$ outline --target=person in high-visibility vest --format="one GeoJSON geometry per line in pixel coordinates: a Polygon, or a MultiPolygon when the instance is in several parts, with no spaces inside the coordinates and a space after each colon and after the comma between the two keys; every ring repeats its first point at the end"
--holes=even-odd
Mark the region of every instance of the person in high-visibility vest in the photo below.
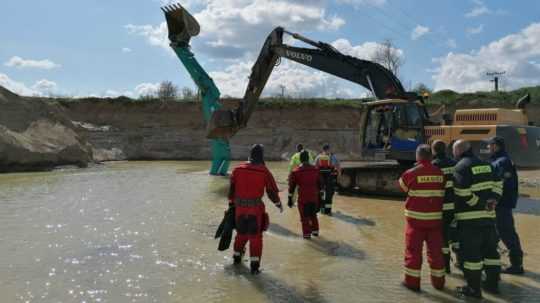
{"type": "Polygon", "coordinates": [[[443,245],[442,228],[442,218],[443,202],[445,194],[445,180],[443,172],[437,167],[431,163],[432,157],[430,145],[423,144],[418,146],[416,154],[417,165],[403,173],[399,181],[399,186],[407,195],[405,206],[406,227],[405,242],[404,286],[413,291],[420,291],[420,282],[422,261],[423,243],[426,242],[428,258],[431,271],[431,282],[434,288],[439,289],[444,288],[445,280],[445,268],[442,250],[443,245]]]}
{"type": "Polygon", "coordinates": [[[450,247],[458,249],[457,245],[459,244],[456,240],[456,223],[454,220],[454,211],[455,207],[454,202],[453,176],[455,161],[446,155],[446,144],[440,140],[435,140],[431,146],[434,159],[431,163],[441,169],[445,177],[445,198],[443,204],[443,246],[442,250],[445,261],[445,265],[446,273],[451,273],[450,264],[451,255],[450,252],[450,247]]]}
{"type": "Polygon", "coordinates": [[[324,144],[322,153],[317,156],[315,160],[315,165],[320,171],[323,181],[323,186],[321,190],[321,213],[328,215],[332,214],[333,195],[334,195],[337,182],[337,178],[340,171],[340,165],[339,161],[335,155],[331,152],[329,144],[324,144]]]}
{"type": "Polygon", "coordinates": [[[457,289],[458,293],[463,296],[477,298],[482,298],[482,288],[489,292],[498,293],[498,285],[500,277],[500,256],[497,249],[499,240],[496,229],[495,216],[495,207],[502,193],[502,182],[497,178],[493,168],[490,164],[481,160],[473,154],[471,144],[464,140],[458,140],[453,147],[453,154],[458,162],[455,167],[454,175],[455,209],[460,247],[460,253],[463,258],[463,267],[467,285],[457,289]],[[486,279],[482,285],[481,281],[482,269],[486,274],[486,279]]]}

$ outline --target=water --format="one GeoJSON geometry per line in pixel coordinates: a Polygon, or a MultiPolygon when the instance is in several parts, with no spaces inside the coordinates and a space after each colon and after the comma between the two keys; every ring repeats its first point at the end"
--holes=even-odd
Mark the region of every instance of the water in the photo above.
{"type": "MultiPolygon", "coordinates": [[[[300,235],[300,225],[296,208],[280,214],[267,202],[272,224],[265,236],[262,274],[251,277],[246,263],[239,267],[232,266],[231,251],[218,252],[213,235],[226,207],[227,178],[208,177],[206,162],[117,162],[81,170],[69,169],[45,173],[15,174],[0,175],[0,286],[1,302],[361,302],[387,302],[391,300],[402,302],[459,302],[452,290],[462,284],[461,275],[453,274],[448,279],[448,288],[443,293],[430,288],[426,264],[423,273],[423,293],[419,295],[407,291],[399,286],[402,276],[403,230],[402,203],[398,200],[369,197],[336,197],[336,213],[333,218],[321,217],[321,237],[310,241],[303,240],[300,235]]],[[[525,262],[528,272],[524,277],[504,277],[501,286],[502,295],[497,297],[486,295],[489,302],[527,302],[538,300],[540,293],[540,246],[536,232],[540,219],[540,202],[529,196],[518,210],[517,222],[526,253],[525,262]]],[[[270,163],[271,168],[277,177],[284,201],[286,196],[286,163],[270,163]]]]}

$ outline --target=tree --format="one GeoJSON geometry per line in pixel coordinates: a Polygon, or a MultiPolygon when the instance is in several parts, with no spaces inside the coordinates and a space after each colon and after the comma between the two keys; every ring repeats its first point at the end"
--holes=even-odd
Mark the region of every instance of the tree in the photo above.
{"type": "Polygon", "coordinates": [[[188,87],[184,87],[183,89],[182,87],[182,99],[186,101],[196,100],[196,94],[192,89],[188,87]]]}
{"type": "Polygon", "coordinates": [[[382,65],[384,67],[391,71],[397,78],[401,67],[404,63],[404,59],[401,56],[401,51],[396,48],[393,43],[391,39],[387,39],[378,45],[378,46],[371,60],[382,65]]]}
{"type": "Polygon", "coordinates": [[[423,95],[425,93],[429,93],[427,94],[431,95],[432,91],[428,86],[423,83],[418,83],[413,89],[413,91],[419,94],[419,95],[423,95]]]}
{"type": "Polygon", "coordinates": [[[157,94],[159,99],[166,101],[171,100],[172,100],[178,97],[178,87],[175,85],[170,81],[163,81],[162,83],[161,81],[157,94]]]}

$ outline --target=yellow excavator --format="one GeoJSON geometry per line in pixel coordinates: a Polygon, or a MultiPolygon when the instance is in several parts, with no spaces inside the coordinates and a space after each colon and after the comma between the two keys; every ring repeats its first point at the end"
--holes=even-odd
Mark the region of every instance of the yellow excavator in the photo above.
{"type": "Polygon", "coordinates": [[[358,143],[361,147],[362,162],[343,166],[338,183],[339,191],[355,191],[377,193],[400,193],[396,181],[401,173],[414,165],[416,147],[422,143],[428,143],[437,138],[443,139],[449,144],[458,139],[466,139],[471,141],[476,151],[482,156],[486,156],[484,140],[495,135],[503,136],[507,140],[510,153],[516,161],[516,165],[528,167],[540,166],[540,128],[528,124],[526,113],[526,105],[529,99],[524,98],[518,102],[518,110],[497,109],[457,110],[454,119],[446,119],[445,123],[438,123],[431,121],[424,102],[424,97],[413,92],[407,92],[394,74],[379,64],[343,54],[329,44],[309,39],[299,34],[289,32],[278,26],[268,36],[252,69],[244,96],[238,108],[233,110],[217,109],[213,112],[207,127],[207,137],[211,139],[228,139],[241,129],[246,127],[259,99],[274,68],[282,58],[288,59],[360,85],[369,90],[375,96],[376,101],[360,103],[364,107],[358,125],[361,134],[358,143]],[[291,46],[284,43],[285,34],[312,47],[301,47],[291,46]]]}

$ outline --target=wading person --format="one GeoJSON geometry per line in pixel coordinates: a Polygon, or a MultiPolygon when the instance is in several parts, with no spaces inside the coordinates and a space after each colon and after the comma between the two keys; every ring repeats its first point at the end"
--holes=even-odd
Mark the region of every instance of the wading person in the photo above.
{"type": "Polygon", "coordinates": [[[255,274],[259,273],[263,244],[263,232],[268,228],[269,222],[268,215],[265,210],[265,206],[262,200],[265,190],[268,197],[282,213],[283,209],[280,201],[278,188],[273,176],[264,164],[264,151],[263,146],[257,144],[252,147],[250,153],[249,161],[236,167],[231,174],[230,181],[229,202],[235,205],[235,222],[237,233],[234,244],[234,250],[233,259],[235,264],[240,264],[245,251],[245,245],[249,240],[250,250],[250,263],[251,273],[255,274]]]}
{"type": "Polygon", "coordinates": [[[323,182],[321,191],[322,195],[321,201],[320,203],[321,213],[328,215],[332,215],[332,210],[333,196],[335,192],[335,188],[337,181],[337,177],[340,170],[340,164],[336,156],[332,153],[328,144],[323,145],[323,151],[316,157],[315,162],[316,167],[319,169],[323,182]]]}
{"type": "Polygon", "coordinates": [[[442,140],[437,140],[433,142],[431,147],[433,156],[432,164],[440,168],[444,175],[445,179],[445,195],[443,203],[443,225],[442,229],[443,233],[443,245],[442,250],[445,263],[445,268],[447,273],[451,273],[450,262],[451,257],[450,252],[450,247],[454,245],[453,241],[455,241],[456,225],[453,224],[454,218],[454,202],[453,177],[454,167],[456,163],[454,160],[447,156],[446,151],[446,145],[442,140]]]}
{"type": "Polygon", "coordinates": [[[491,163],[497,176],[502,184],[502,195],[496,207],[496,222],[499,235],[502,241],[509,251],[510,267],[504,269],[502,272],[508,274],[524,274],[523,263],[523,252],[521,246],[519,237],[515,229],[513,214],[513,210],[516,206],[518,197],[518,178],[516,169],[514,165],[506,151],[504,139],[500,137],[493,137],[488,142],[488,147],[491,153],[491,163]]]}
{"type": "Polygon", "coordinates": [[[316,167],[310,164],[309,155],[308,151],[303,150],[300,154],[301,165],[292,171],[289,177],[289,186],[288,205],[291,209],[294,206],[293,197],[295,190],[298,186],[298,208],[300,215],[303,235],[304,239],[309,239],[313,236],[319,236],[319,226],[317,216],[319,209],[319,195],[321,183],[321,179],[319,171],[316,167]]]}
{"type": "Polygon", "coordinates": [[[458,293],[463,296],[478,298],[482,297],[481,287],[490,292],[497,293],[500,271],[500,258],[497,249],[499,240],[495,226],[495,207],[502,190],[496,185],[498,181],[493,171],[492,166],[476,157],[473,153],[469,142],[462,140],[458,140],[453,147],[453,151],[455,158],[458,162],[455,167],[454,175],[455,209],[455,217],[457,221],[460,253],[463,259],[464,276],[467,282],[466,286],[456,288],[458,293]],[[482,269],[486,274],[486,279],[483,285],[481,281],[482,269]]]}
{"type": "Polygon", "coordinates": [[[412,291],[420,291],[420,284],[423,244],[426,241],[428,260],[431,271],[431,282],[434,288],[443,289],[445,282],[445,276],[444,261],[442,251],[443,244],[442,229],[442,211],[445,192],[445,179],[442,171],[431,163],[432,157],[430,146],[426,145],[419,145],[416,151],[416,166],[406,171],[399,180],[399,184],[402,190],[408,194],[405,205],[406,228],[405,237],[405,251],[404,278],[403,285],[412,291]]]}

